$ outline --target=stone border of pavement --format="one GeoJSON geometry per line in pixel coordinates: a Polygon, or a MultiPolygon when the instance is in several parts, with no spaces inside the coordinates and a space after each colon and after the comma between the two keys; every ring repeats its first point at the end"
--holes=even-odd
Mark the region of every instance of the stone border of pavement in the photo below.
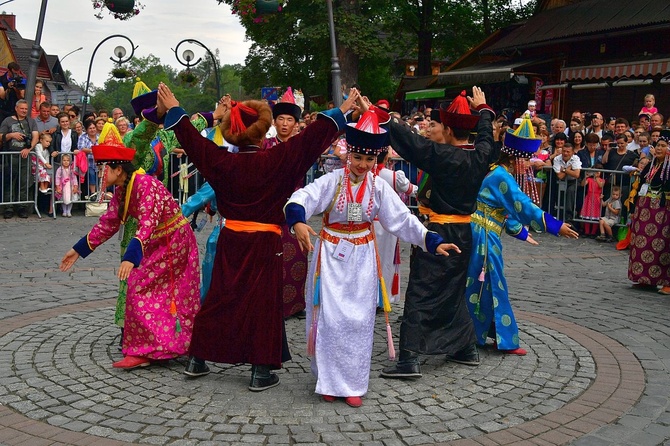
{"type": "MultiPolygon", "coordinates": [[[[571,322],[542,314],[518,311],[515,316],[562,333],[586,348],[593,357],[597,373],[592,385],[576,398],[559,409],[535,419],[510,428],[471,438],[452,441],[442,444],[456,446],[473,446],[513,444],[517,446],[540,445],[558,445],[565,444],[616,420],[633,406],[642,395],[645,385],[645,375],[641,365],[632,353],[616,341],[602,334],[571,322]]],[[[111,446],[127,444],[119,441],[67,430],[31,419],[7,407],[0,407],[0,441],[4,444],[15,444],[24,443],[34,445],[50,444],[111,446]]],[[[116,299],[105,299],[32,312],[3,320],[0,329],[0,336],[31,324],[40,322],[58,315],[113,306],[116,299]]]]}

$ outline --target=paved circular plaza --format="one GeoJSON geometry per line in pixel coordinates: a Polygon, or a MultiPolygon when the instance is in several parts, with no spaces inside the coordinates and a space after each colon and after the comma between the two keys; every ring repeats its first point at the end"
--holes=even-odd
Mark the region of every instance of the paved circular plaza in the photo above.
{"type": "MultiPolygon", "coordinates": [[[[95,221],[78,216],[69,221],[17,220],[0,223],[4,235],[0,256],[0,279],[4,282],[0,331],[0,441],[4,444],[118,444],[123,442],[150,444],[319,444],[408,445],[441,443],[459,445],[514,444],[662,444],[670,435],[667,407],[668,395],[667,350],[666,301],[658,295],[631,290],[625,279],[626,255],[584,239],[572,242],[541,234],[537,249],[509,238],[506,248],[507,273],[520,322],[522,346],[530,352],[524,357],[504,355],[492,349],[480,349],[482,364],[474,368],[445,362],[442,356],[422,358],[423,379],[404,381],[380,379],[379,370],[388,364],[382,316],[377,323],[369,392],[361,409],[352,409],[340,401],[326,403],[317,396],[305,351],[304,320],[293,318],[286,322],[293,359],[279,372],[282,385],[261,393],[248,392],[249,366],[211,365],[212,374],[195,380],[182,376],[183,360],[170,361],[134,371],[113,370],[110,363],[122,357],[117,348],[120,332],[112,325],[115,288],[116,242],[108,243],[66,275],[55,270],[59,257],[95,221]],[[53,240],[48,250],[25,230],[46,233],[53,240]]],[[[394,314],[393,331],[397,336],[398,324],[394,314]]],[[[206,232],[197,235],[203,246],[206,232]]]]}

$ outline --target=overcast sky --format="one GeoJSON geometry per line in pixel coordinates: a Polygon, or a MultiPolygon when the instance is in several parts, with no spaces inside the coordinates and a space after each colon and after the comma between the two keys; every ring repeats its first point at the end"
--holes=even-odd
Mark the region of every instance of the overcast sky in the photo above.
{"type": "MultiPolygon", "coordinates": [[[[199,40],[214,53],[218,47],[222,64],[243,64],[250,45],[245,39],[244,30],[236,16],[231,14],[228,6],[224,4],[219,5],[216,0],[141,0],[145,7],[138,16],[126,21],[120,21],[107,14],[102,20],[95,18],[91,0],[50,0],[48,4],[41,42],[42,48],[49,54],[55,54],[61,58],[63,69],[71,71],[76,82],[85,83],[91,56],[97,44],[109,35],[118,34],[127,35],[137,47],[135,57],[145,57],[152,54],[160,59],[163,64],[170,65],[180,70],[185,68],[178,63],[172,50],[181,40],[189,38],[199,40]],[[70,54],[63,60],[64,55],[80,47],[84,49],[70,54]]],[[[0,7],[0,12],[15,14],[17,30],[23,38],[35,40],[37,26],[42,0],[14,0],[0,7]]],[[[116,46],[123,45],[130,52],[128,41],[122,38],[113,38],[104,43],[97,51],[92,68],[91,83],[99,87],[103,85],[114,65],[110,59],[116,46]]],[[[186,49],[191,49],[197,58],[205,56],[205,49],[185,43],[178,48],[181,54],[186,49]]],[[[27,74],[28,67],[21,67],[27,74]]]]}

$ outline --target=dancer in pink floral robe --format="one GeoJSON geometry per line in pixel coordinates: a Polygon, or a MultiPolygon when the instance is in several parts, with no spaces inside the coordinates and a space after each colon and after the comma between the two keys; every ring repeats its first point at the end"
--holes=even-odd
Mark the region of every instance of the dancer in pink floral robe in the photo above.
{"type": "MultiPolygon", "coordinates": [[[[128,174],[128,179],[124,185],[117,187],[107,211],[89,233],[74,246],[75,253],[84,257],[113,236],[128,217],[138,219],[138,229],[128,248],[128,256],[123,258],[136,264],[128,278],[125,327],[123,339],[123,353],[126,358],[113,367],[130,368],[148,365],[151,360],[171,359],[186,353],[190,346],[194,316],[199,309],[199,265],[197,241],[191,228],[181,213],[179,206],[160,181],[140,170],[128,174]],[[128,362],[129,357],[136,359],[128,362]],[[128,191],[123,199],[126,187],[128,191]]],[[[74,261],[67,265],[67,253],[60,268],[65,271],[74,261]]]]}

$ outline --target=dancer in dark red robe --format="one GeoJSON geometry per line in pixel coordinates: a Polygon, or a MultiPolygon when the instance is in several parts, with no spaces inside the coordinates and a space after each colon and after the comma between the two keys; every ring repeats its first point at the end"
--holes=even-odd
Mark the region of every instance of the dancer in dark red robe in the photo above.
{"type": "Polygon", "coordinates": [[[204,360],[231,364],[244,363],[252,364],[250,391],[260,391],[276,386],[280,379],[270,370],[280,368],[282,363],[290,359],[283,322],[281,226],[284,222],[283,207],[298,181],[317,160],[320,155],[344,129],[345,123],[343,112],[348,110],[358,97],[354,89],[342,106],[320,114],[316,122],[298,135],[267,150],[260,150],[259,146],[270,125],[272,114],[268,105],[260,101],[232,102],[222,121],[221,128],[226,141],[239,147],[238,154],[222,150],[214,143],[201,135],[190,123],[187,115],[166,85],[160,84],[158,92],[158,114],[165,113],[165,128],[173,130],[189,158],[212,186],[216,194],[218,208],[226,220],[218,241],[211,285],[202,308],[196,317],[190,351],[191,356],[184,373],[190,376],[201,376],[210,372],[204,360]]]}

